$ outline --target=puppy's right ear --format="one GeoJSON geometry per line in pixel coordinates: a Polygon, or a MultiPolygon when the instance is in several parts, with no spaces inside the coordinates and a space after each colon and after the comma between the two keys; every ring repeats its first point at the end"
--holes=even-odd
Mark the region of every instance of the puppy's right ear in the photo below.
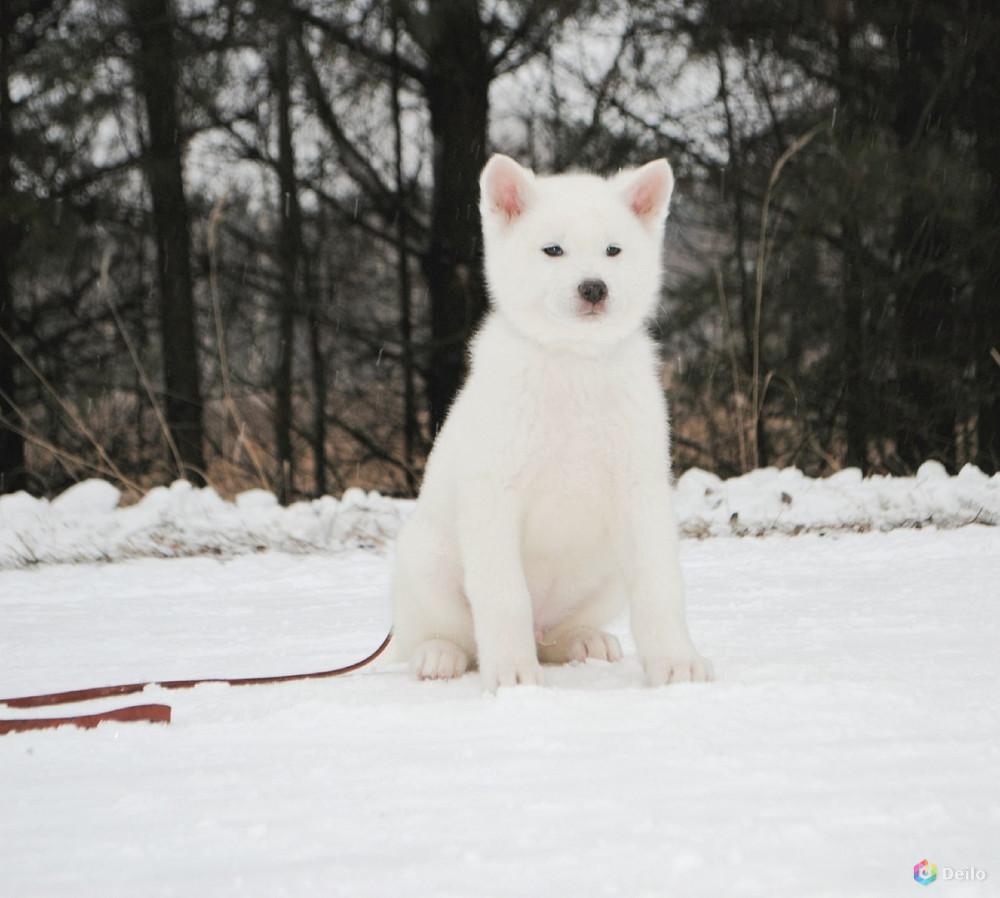
{"type": "Polygon", "coordinates": [[[504,224],[509,224],[520,216],[531,202],[534,194],[534,175],[532,171],[523,167],[506,155],[496,154],[489,159],[480,177],[481,198],[480,207],[483,217],[498,216],[504,224]]]}

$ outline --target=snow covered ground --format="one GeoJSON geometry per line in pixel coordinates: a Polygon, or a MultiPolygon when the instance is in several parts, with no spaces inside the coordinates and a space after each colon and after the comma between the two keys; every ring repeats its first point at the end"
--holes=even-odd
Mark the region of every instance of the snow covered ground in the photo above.
{"type": "MultiPolygon", "coordinates": [[[[141,696],[174,706],[171,725],[105,723],[94,730],[65,729],[0,736],[0,895],[5,896],[619,896],[797,896],[995,895],[1000,893],[1000,632],[1000,526],[1000,486],[971,468],[950,479],[933,464],[911,479],[863,479],[849,472],[818,482],[794,472],[764,471],[726,482],[692,471],[678,483],[678,508],[687,534],[718,537],[682,541],[692,632],[720,675],[716,684],[646,689],[623,618],[615,627],[626,651],[625,662],[548,669],[549,686],[483,695],[474,673],[452,683],[419,683],[397,666],[382,665],[339,679],[252,687],[205,686],[141,696]],[[937,866],[936,883],[914,883],[913,866],[925,858],[937,866]],[[730,537],[734,533],[769,533],[765,539],[730,537]]],[[[364,656],[385,636],[393,537],[409,505],[362,493],[281,509],[259,492],[226,504],[210,491],[175,485],[124,509],[111,487],[89,481],[50,503],[15,495],[0,498],[0,697],[150,679],[251,676],[328,668],[364,656]]],[[[136,702],[126,699],[90,703],[87,712],[136,702]]],[[[0,708],[0,717],[52,714],[0,708]]]]}

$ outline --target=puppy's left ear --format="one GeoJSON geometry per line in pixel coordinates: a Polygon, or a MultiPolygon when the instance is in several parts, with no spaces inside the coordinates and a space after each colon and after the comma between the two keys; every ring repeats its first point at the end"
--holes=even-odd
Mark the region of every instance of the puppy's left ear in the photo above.
{"type": "Polygon", "coordinates": [[[633,213],[649,230],[661,227],[666,218],[670,199],[673,191],[674,179],[671,167],[666,159],[661,158],[648,163],[637,169],[624,171],[615,176],[614,181],[620,188],[622,198],[633,213]]]}

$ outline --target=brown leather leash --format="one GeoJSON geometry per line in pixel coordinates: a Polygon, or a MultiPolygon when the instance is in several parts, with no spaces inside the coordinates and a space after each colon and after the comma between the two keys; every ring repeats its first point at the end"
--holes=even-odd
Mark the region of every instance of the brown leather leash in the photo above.
{"type": "MultiPolygon", "coordinates": [[[[326,678],[347,674],[366,666],[376,660],[389,645],[393,634],[391,629],[378,648],[363,659],[348,665],[325,671],[269,676],[226,679],[214,678],[135,683],[82,689],[6,699],[0,699],[0,704],[13,708],[33,708],[54,706],[111,697],[137,694],[151,686],[169,690],[189,689],[202,684],[224,684],[232,686],[257,685],[326,678]]],[[[85,728],[92,728],[105,721],[140,721],[170,723],[172,710],[168,704],[143,704],[92,714],[49,718],[0,719],[0,734],[52,728],[69,725],[85,728]]]]}

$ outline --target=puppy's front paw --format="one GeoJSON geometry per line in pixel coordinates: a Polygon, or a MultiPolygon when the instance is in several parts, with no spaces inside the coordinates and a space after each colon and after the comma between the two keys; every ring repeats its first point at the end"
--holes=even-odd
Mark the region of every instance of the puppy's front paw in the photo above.
{"type": "Polygon", "coordinates": [[[469,657],[460,647],[445,639],[432,639],[421,644],[414,654],[413,669],[419,679],[452,679],[462,676],[468,667],[469,657]]]}
{"type": "Polygon", "coordinates": [[[496,694],[498,688],[517,685],[544,685],[542,670],[536,656],[519,661],[511,660],[496,662],[480,660],[480,672],[485,690],[496,694]]]}
{"type": "Polygon", "coordinates": [[[656,687],[673,683],[696,682],[708,682],[714,680],[715,676],[713,666],[709,660],[693,652],[689,653],[650,657],[644,660],[643,665],[649,685],[656,687]]]}

